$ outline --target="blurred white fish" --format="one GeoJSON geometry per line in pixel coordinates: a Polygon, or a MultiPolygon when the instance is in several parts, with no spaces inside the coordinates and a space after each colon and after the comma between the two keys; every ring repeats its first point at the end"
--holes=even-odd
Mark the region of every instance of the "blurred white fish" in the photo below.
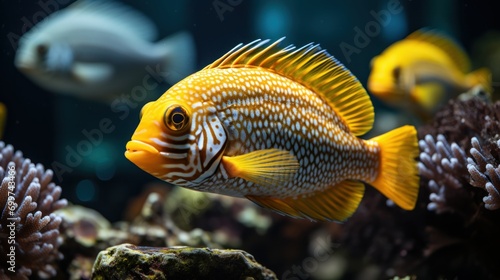
{"type": "Polygon", "coordinates": [[[75,95],[79,97],[103,101],[112,101],[118,94],[127,93],[135,86],[146,82],[150,85],[164,79],[172,85],[195,70],[195,49],[193,39],[189,33],[181,32],[153,44],[157,36],[157,30],[154,24],[142,14],[120,3],[109,1],[80,0],[64,9],[52,14],[25,34],[20,40],[15,59],[15,66],[40,86],[52,92],[75,95]],[[147,75],[153,76],[145,82],[147,75]]]}

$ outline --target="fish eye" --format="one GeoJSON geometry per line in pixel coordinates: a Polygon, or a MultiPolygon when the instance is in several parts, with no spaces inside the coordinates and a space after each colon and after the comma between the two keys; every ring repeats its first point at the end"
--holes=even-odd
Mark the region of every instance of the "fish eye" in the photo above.
{"type": "Polygon", "coordinates": [[[48,46],[44,44],[41,44],[36,47],[36,52],[37,52],[39,56],[43,57],[47,54],[48,50],[48,46]]]}
{"type": "Polygon", "coordinates": [[[181,106],[177,105],[173,105],[168,108],[165,112],[164,119],[164,123],[167,128],[173,131],[178,131],[183,129],[187,127],[187,125],[189,122],[189,117],[187,111],[181,106]]]}
{"type": "Polygon", "coordinates": [[[392,72],[393,78],[397,81],[399,80],[401,69],[402,68],[398,66],[394,68],[392,72]]]}

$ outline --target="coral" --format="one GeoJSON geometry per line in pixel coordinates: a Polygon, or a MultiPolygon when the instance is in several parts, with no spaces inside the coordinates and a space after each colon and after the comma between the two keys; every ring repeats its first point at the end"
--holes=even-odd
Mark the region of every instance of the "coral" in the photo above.
{"type": "Polygon", "coordinates": [[[178,247],[171,248],[139,247],[129,244],[122,244],[100,252],[93,267],[92,279],[131,279],[136,278],[153,279],[277,279],[275,274],[255,261],[252,255],[240,250],[227,250],[204,248],[178,247]]]}
{"type": "Polygon", "coordinates": [[[34,165],[30,160],[24,158],[20,151],[15,152],[12,146],[0,142],[0,178],[3,178],[0,189],[0,204],[2,208],[0,219],[0,234],[10,237],[1,239],[0,250],[0,261],[3,265],[0,269],[0,278],[27,279],[35,272],[39,278],[48,278],[56,275],[56,267],[54,262],[62,257],[58,250],[60,244],[59,235],[59,226],[62,219],[52,212],[63,207],[68,203],[65,199],[59,199],[61,192],[61,188],[51,181],[54,173],[50,170],[45,170],[41,164],[34,165]],[[13,258],[6,255],[15,253],[15,272],[2,267],[13,258]]]}
{"type": "Polygon", "coordinates": [[[419,166],[420,173],[423,178],[428,180],[428,187],[431,193],[429,197],[430,202],[427,206],[429,210],[440,213],[454,209],[449,203],[453,203],[454,199],[447,199],[451,196],[467,196],[467,193],[462,189],[462,185],[468,181],[468,177],[466,173],[466,168],[467,158],[465,152],[455,143],[449,144],[443,135],[439,134],[436,140],[430,135],[426,135],[423,139],[418,142],[421,150],[419,166]]]}
{"type": "Polygon", "coordinates": [[[451,100],[447,106],[437,113],[435,120],[430,124],[418,130],[422,139],[420,145],[422,151],[420,169],[423,181],[428,183],[431,194],[429,208],[434,208],[438,213],[444,210],[461,209],[452,203],[461,201],[467,201],[467,194],[476,197],[482,193],[487,195],[482,201],[486,209],[493,210],[500,208],[499,196],[500,182],[499,176],[500,164],[500,101],[492,104],[479,97],[451,100]],[[486,193],[467,188],[472,186],[484,189],[486,193]],[[446,196],[462,197],[462,199],[449,199],[445,202],[446,196]],[[432,138],[437,137],[437,142],[432,138]]]}
{"type": "MultiPolygon", "coordinates": [[[[485,208],[491,210],[495,210],[500,208],[500,160],[496,161],[492,159],[491,154],[488,156],[483,155],[487,150],[483,151],[478,139],[474,137],[472,140],[472,147],[470,153],[474,159],[470,158],[468,159],[469,163],[467,168],[471,176],[470,184],[476,187],[482,188],[488,192],[487,196],[482,199],[485,204],[485,208]]],[[[500,148],[500,140],[496,142],[498,148],[500,148]]]]}
{"type": "Polygon", "coordinates": [[[421,150],[419,169],[424,182],[428,182],[427,185],[431,193],[429,198],[431,202],[428,206],[429,210],[434,210],[438,213],[455,210],[464,212],[464,207],[473,212],[477,211],[474,206],[479,204],[467,204],[466,201],[471,201],[470,196],[477,197],[483,194],[487,195],[482,199],[485,209],[494,210],[500,208],[500,120],[500,102],[491,105],[478,97],[466,100],[453,100],[438,114],[434,123],[420,130],[428,133],[419,143],[421,150]],[[468,186],[478,187],[486,191],[481,193],[468,186]],[[448,141],[455,142],[450,145],[448,141]],[[433,135],[437,135],[435,141],[433,135]],[[467,205],[457,205],[457,203],[467,205]]]}
{"type": "MultiPolygon", "coordinates": [[[[423,139],[428,134],[435,137],[441,133],[447,140],[450,144],[454,142],[465,151],[471,150],[471,138],[476,137],[490,141],[499,137],[498,134],[500,131],[500,101],[493,104],[484,101],[484,99],[479,97],[474,97],[466,100],[456,99],[450,100],[448,104],[436,113],[434,120],[430,123],[422,127],[418,128],[419,139],[423,139]]],[[[497,139],[491,143],[496,143],[497,139]]]]}
{"type": "Polygon", "coordinates": [[[469,277],[488,279],[500,277],[500,268],[489,256],[490,252],[500,250],[500,243],[497,237],[500,233],[500,211],[494,209],[499,209],[500,165],[500,102],[491,104],[478,97],[451,100],[436,116],[433,122],[419,130],[421,151],[419,167],[421,175],[422,191],[428,193],[427,208],[430,212],[426,227],[426,233],[428,237],[426,248],[423,253],[429,270],[432,274],[426,277],[465,278],[469,277]]]}

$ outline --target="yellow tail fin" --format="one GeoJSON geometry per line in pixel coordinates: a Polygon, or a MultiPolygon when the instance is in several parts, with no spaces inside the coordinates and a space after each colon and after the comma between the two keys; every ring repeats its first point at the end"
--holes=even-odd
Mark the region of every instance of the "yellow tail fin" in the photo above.
{"type": "Polygon", "coordinates": [[[466,75],[466,82],[467,86],[471,88],[477,85],[481,85],[486,92],[491,95],[492,91],[491,71],[489,69],[485,68],[480,68],[466,75]]]}
{"type": "Polygon", "coordinates": [[[418,169],[416,159],[419,153],[416,128],[412,126],[403,126],[371,139],[379,143],[381,157],[378,176],[371,184],[378,190],[388,198],[395,202],[398,206],[406,210],[412,210],[415,206],[418,195],[419,183],[418,169]]]}

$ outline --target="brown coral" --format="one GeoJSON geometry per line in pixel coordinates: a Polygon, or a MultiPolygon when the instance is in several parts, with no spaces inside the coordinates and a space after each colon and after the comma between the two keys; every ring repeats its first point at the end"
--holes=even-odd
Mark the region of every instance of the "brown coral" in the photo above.
{"type": "Polygon", "coordinates": [[[427,225],[428,241],[424,254],[433,277],[441,276],[447,278],[471,278],[496,279],[500,274],[500,269],[494,260],[489,257],[491,251],[500,251],[500,244],[497,237],[500,233],[500,214],[499,209],[500,163],[500,102],[491,104],[477,97],[467,100],[453,100],[437,114],[434,122],[419,130],[421,151],[419,168],[421,173],[422,190],[430,192],[427,207],[431,212],[427,225]]]}
{"type": "MultiPolygon", "coordinates": [[[[430,210],[435,210],[439,213],[449,210],[454,210],[464,212],[464,208],[474,208],[472,204],[464,203],[473,197],[487,196],[481,201],[486,209],[493,210],[500,208],[500,102],[491,105],[479,98],[473,98],[465,101],[453,100],[441,111],[437,115],[433,123],[421,129],[420,134],[423,139],[419,142],[421,150],[419,169],[424,182],[428,187],[431,193],[429,198],[431,202],[428,206],[430,210]],[[482,192],[470,187],[479,187],[487,192],[482,192]],[[463,203],[459,205],[452,203],[463,203]],[[423,136],[423,132],[428,134],[423,136]]],[[[477,209],[468,209],[475,213],[477,209]]]]}
{"type": "MultiPolygon", "coordinates": [[[[491,210],[496,210],[500,208],[500,159],[497,163],[488,150],[483,151],[483,150],[477,138],[472,138],[472,145],[473,147],[470,152],[474,160],[469,158],[468,170],[471,176],[470,184],[476,187],[482,188],[488,192],[488,195],[483,198],[483,202],[485,203],[485,208],[491,210]],[[482,155],[488,153],[488,156],[482,155]]],[[[496,144],[500,149],[500,140],[498,140],[496,144]]]]}
{"type": "Polygon", "coordinates": [[[7,268],[0,268],[0,279],[26,279],[35,272],[39,278],[48,278],[56,275],[56,268],[53,262],[62,257],[58,251],[59,243],[59,226],[62,219],[52,212],[63,207],[68,203],[65,199],[59,199],[61,192],[61,188],[51,181],[54,173],[50,170],[45,170],[41,164],[34,165],[29,159],[25,159],[20,151],[15,152],[12,146],[0,142],[0,178],[3,178],[0,187],[0,205],[2,209],[0,220],[0,234],[10,237],[1,239],[0,246],[0,261],[3,265],[12,260],[7,268]]]}
{"type": "Polygon", "coordinates": [[[467,158],[465,152],[455,143],[449,144],[444,136],[440,134],[435,139],[430,135],[426,135],[423,139],[418,142],[421,150],[419,166],[420,173],[423,178],[428,180],[428,187],[430,192],[428,210],[435,211],[439,213],[450,211],[455,207],[449,203],[453,203],[454,199],[449,199],[453,196],[467,196],[467,194],[462,188],[463,184],[468,182],[468,176],[466,173],[467,158]]]}

